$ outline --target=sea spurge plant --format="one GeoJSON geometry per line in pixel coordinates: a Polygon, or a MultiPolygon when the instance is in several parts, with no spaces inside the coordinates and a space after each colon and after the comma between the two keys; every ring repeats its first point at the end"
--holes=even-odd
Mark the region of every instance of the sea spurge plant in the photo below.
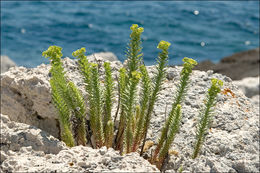
{"type": "Polygon", "coordinates": [[[126,69],[123,67],[121,69],[120,67],[119,74],[119,82],[120,92],[120,96],[123,96],[123,93],[125,89],[127,81],[126,79],[127,79],[126,69]]]}
{"type": "Polygon", "coordinates": [[[112,123],[111,118],[112,120],[111,114],[112,106],[112,102],[114,87],[114,83],[112,78],[112,74],[111,70],[110,63],[106,62],[104,63],[105,73],[105,82],[104,101],[104,119],[103,124],[104,134],[106,146],[110,146],[113,144],[111,143],[113,138],[113,134],[114,128],[111,123],[112,123]],[[108,127],[108,123],[109,121],[109,125],[108,127]],[[112,135],[112,136],[108,136],[111,135],[112,135]]]}
{"type": "Polygon", "coordinates": [[[63,69],[61,59],[62,55],[61,48],[57,46],[51,46],[47,50],[43,52],[43,55],[51,60],[51,64],[52,66],[50,71],[52,75],[50,82],[52,90],[52,97],[55,105],[59,112],[59,118],[61,125],[61,136],[65,143],[69,146],[74,146],[75,144],[72,133],[72,126],[70,122],[70,119],[72,115],[75,117],[76,121],[74,125],[74,132],[76,140],[76,144],[80,145],[85,145],[87,140],[86,139],[86,135],[85,122],[84,120],[86,111],[84,106],[84,102],[82,97],[80,93],[73,83],[68,81],[65,76],[64,67],[63,69]]]}
{"type": "Polygon", "coordinates": [[[86,50],[83,46],[82,48],[77,50],[72,53],[72,56],[77,57],[80,59],[84,59],[82,58],[85,57],[86,50]]]}
{"type": "Polygon", "coordinates": [[[162,42],[161,40],[157,47],[159,49],[164,50],[162,51],[167,51],[169,47],[171,44],[169,42],[165,41],[162,40],[162,42]]]}
{"type": "Polygon", "coordinates": [[[197,63],[196,61],[190,58],[185,57],[186,58],[183,58],[184,65],[183,63],[183,68],[180,75],[181,77],[179,85],[177,87],[177,91],[175,97],[174,95],[174,100],[172,106],[172,108],[166,121],[161,133],[157,146],[153,155],[152,161],[155,161],[157,157],[157,156],[161,149],[164,143],[167,139],[167,138],[169,131],[169,127],[175,116],[176,109],[177,105],[181,105],[182,102],[185,97],[185,93],[186,94],[189,81],[191,73],[192,73],[192,69],[197,63]]]}
{"type": "MultiPolygon", "coordinates": [[[[85,104],[85,103],[81,94],[77,88],[74,84],[74,83],[70,81],[68,84],[68,90],[71,95],[71,101],[70,105],[72,109],[73,113],[75,117],[75,123],[73,128],[74,130],[76,141],[78,145],[86,145],[87,141],[86,136],[88,134],[87,131],[85,124],[86,111],[85,104]]],[[[91,138],[89,137],[88,137],[89,139],[91,138]]]]}
{"type": "Polygon", "coordinates": [[[131,151],[132,144],[133,138],[133,133],[132,124],[134,117],[135,112],[133,111],[135,110],[136,94],[137,86],[141,78],[141,73],[137,71],[133,71],[130,79],[128,85],[127,85],[124,93],[123,94],[123,98],[122,102],[125,110],[126,110],[126,121],[125,140],[125,145],[126,153],[132,152],[131,151]]]}
{"type": "Polygon", "coordinates": [[[136,114],[136,128],[134,134],[133,146],[132,151],[136,151],[141,141],[141,138],[143,134],[143,129],[145,115],[147,112],[148,105],[151,91],[151,80],[148,74],[146,67],[143,65],[142,64],[139,68],[141,72],[142,76],[142,80],[141,78],[142,84],[142,89],[140,103],[140,107],[139,105],[136,114]]]}
{"type": "MultiPolygon", "coordinates": [[[[126,87],[128,80],[127,81],[128,74],[127,76],[126,70],[125,68],[121,68],[119,71],[119,83],[118,88],[119,86],[119,106],[121,110],[120,115],[119,127],[117,133],[116,137],[115,142],[116,149],[120,149],[123,143],[123,131],[124,133],[126,119],[125,108],[124,102],[123,102],[125,95],[124,95],[126,87]]],[[[115,120],[116,122],[116,119],[117,115],[116,115],[115,120]]]]}
{"type": "Polygon", "coordinates": [[[102,118],[102,96],[100,82],[99,78],[98,65],[94,63],[91,63],[91,84],[92,92],[92,97],[91,99],[93,100],[94,104],[91,111],[91,120],[94,121],[90,124],[93,124],[92,129],[94,133],[96,141],[96,146],[98,147],[102,147],[104,144],[105,143],[102,118]]]}
{"type": "Polygon", "coordinates": [[[92,92],[91,83],[91,78],[90,80],[91,73],[91,69],[90,71],[91,66],[87,59],[87,57],[85,55],[86,49],[84,48],[82,48],[77,50],[72,53],[72,56],[76,57],[78,60],[79,67],[82,75],[83,75],[84,81],[86,85],[86,89],[88,96],[90,96],[92,92]]]}
{"type": "Polygon", "coordinates": [[[109,120],[107,123],[105,135],[106,135],[105,138],[105,144],[107,148],[108,148],[112,147],[113,143],[114,131],[114,124],[112,120],[109,120]]]}
{"type": "Polygon", "coordinates": [[[58,46],[50,46],[47,50],[42,53],[42,57],[43,56],[50,59],[52,64],[56,64],[57,63],[61,64],[61,60],[60,59],[63,55],[61,51],[62,51],[62,48],[58,46]]]}
{"type": "Polygon", "coordinates": [[[139,120],[140,116],[140,108],[141,110],[140,105],[137,105],[135,108],[135,118],[133,120],[133,126],[132,124],[133,127],[131,128],[136,129],[137,121],[139,120]]]}
{"type": "Polygon", "coordinates": [[[141,150],[141,156],[143,153],[143,149],[145,144],[147,133],[149,126],[151,118],[151,115],[154,108],[154,105],[157,99],[159,92],[161,89],[162,83],[165,77],[166,72],[165,71],[168,60],[168,49],[170,45],[171,44],[165,41],[161,41],[158,45],[158,49],[161,49],[161,52],[160,52],[157,60],[158,64],[156,67],[157,68],[157,72],[153,83],[152,84],[152,93],[150,99],[149,97],[149,102],[147,111],[145,116],[145,120],[144,122],[142,138],[143,138],[143,142],[141,150]]]}
{"type": "MultiPolygon", "coordinates": [[[[130,28],[132,32],[131,31],[130,38],[130,42],[127,49],[126,56],[128,61],[127,62],[127,68],[124,68],[124,70],[120,72],[119,82],[120,92],[120,104],[121,112],[120,116],[119,127],[116,137],[116,149],[117,149],[121,148],[121,152],[123,143],[125,127],[127,120],[126,122],[126,117],[127,115],[124,101],[123,101],[125,90],[129,84],[131,80],[132,76],[135,72],[137,72],[141,62],[143,53],[141,53],[142,49],[141,44],[141,35],[144,30],[143,28],[138,26],[137,24],[133,24],[130,28]],[[126,70],[127,74],[125,72],[126,70]]],[[[136,92],[136,90],[133,91],[136,92]]],[[[134,119],[131,120],[134,121],[134,119]]]]}
{"type": "Polygon", "coordinates": [[[198,155],[204,140],[211,121],[212,121],[212,114],[214,109],[213,108],[216,104],[216,99],[217,95],[221,90],[221,88],[223,84],[224,83],[220,80],[214,78],[212,79],[211,80],[212,84],[209,90],[208,89],[207,99],[204,110],[201,112],[201,116],[198,124],[196,136],[196,141],[194,147],[194,151],[192,157],[194,160],[198,155]]]}
{"type": "Polygon", "coordinates": [[[62,141],[64,141],[67,146],[72,147],[75,145],[75,144],[71,129],[70,115],[70,111],[68,107],[68,106],[63,98],[63,94],[59,91],[57,91],[61,89],[57,89],[56,82],[52,79],[51,78],[50,83],[52,90],[52,100],[54,103],[54,104],[58,111],[60,127],[61,131],[61,137],[62,141]]]}
{"type": "Polygon", "coordinates": [[[186,57],[184,57],[183,60],[184,63],[183,66],[182,74],[189,74],[193,71],[192,70],[194,67],[195,66],[197,65],[197,62],[194,60],[190,58],[186,57]]]}
{"type": "Polygon", "coordinates": [[[137,24],[133,24],[130,28],[132,32],[130,35],[130,37],[131,39],[127,49],[126,55],[128,60],[127,66],[128,68],[128,73],[129,77],[131,77],[131,73],[134,71],[138,70],[139,64],[140,66],[141,58],[143,55],[141,52],[142,49],[141,44],[141,35],[144,30],[143,28],[138,26],[137,24]]]}
{"type": "Polygon", "coordinates": [[[181,119],[181,105],[178,104],[175,111],[175,116],[172,122],[170,122],[170,126],[168,136],[167,134],[167,138],[159,154],[159,160],[158,164],[159,164],[158,166],[160,167],[164,161],[167,154],[168,154],[168,150],[169,150],[172,143],[177,132],[178,132],[181,119]]]}
{"type": "MultiPolygon", "coordinates": [[[[43,56],[49,58],[51,63],[51,77],[50,82],[52,94],[52,100],[58,111],[61,133],[61,138],[68,146],[83,145],[90,143],[92,147],[97,148],[104,146],[113,148],[120,151],[121,154],[138,151],[141,148],[140,156],[143,154],[148,131],[151,120],[154,107],[166,76],[166,70],[168,59],[168,50],[171,44],[166,41],[161,41],[157,47],[160,51],[157,58],[156,73],[152,79],[150,77],[142,59],[141,35],[144,29],[136,24],[131,25],[130,44],[129,42],[126,55],[127,59],[127,65],[120,69],[116,77],[118,89],[118,105],[114,118],[112,114],[113,100],[115,93],[115,86],[112,74],[110,63],[106,62],[103,65],[105,71],[104,80],[101,81],[98,64],[89,62],[86,55],[86,49],[82,48],[73,52],[72,55],[77,58],[77,63],[84,80],[86,95],[86,100],[84,100],[81,93],[77,88],[75,84],[67,79],[61,60],[62,55],[61,48],[57,46],[50,46],[47,50],[43,52],[43,56]],[[117,124],[117,115],[119,115],[119,124],[117,124]]],[[[180,80],[173,98],[172,107],[163,126],[157,145],[149,160],[152,163],[162,170],[170,148],[180,127],[182,116],[181,106],[186,95],[192,70],[197,64],[195,60],[186,57],[182,59],[184,63],[180,75],[180,80]]],[[[221,81],[213,78],[211,87],[208,91],[205,107],[201,113],[201,117],[197,127],[196,141],[192,158],[196,158],[203,143],[207,130],[210,125],[213,110],[216,103],[216,97],[219,92],[222,85],[221,81]]]]}
{"type": "Polygon", "coordinates": [[[97,147],[101,147],[100,145],[104,143],[103,134],[104,133],[97,129],[103,129],[103,127],[100,127],[100,123],[103,124],[101,123],[103,122],[98,122],[98,118],[100,121],[101,117],[101,99],[100,92],[99,75],[97,67],[97,65],[89,63],[87,58],[85,55],[86,50],[84,47],[73,52],[72,55],[78,59],[78,63],[80,71],[83,77],[87,94],[87,101],[90,114],[89,113],[90,119],[90,126],[92,133],[96,140],[95,139],[96,143],[92,146],[97,147]],[[98,93],[98,98],[96,97],[96,93],[98,93]],[[97,89],[95,85],[97,85],[97,89]],[[97,100],[99,100],[98,102],[97,104],[97,100]],[[99,133],[99,137],[98,139],[98,135],[99,133]]]}

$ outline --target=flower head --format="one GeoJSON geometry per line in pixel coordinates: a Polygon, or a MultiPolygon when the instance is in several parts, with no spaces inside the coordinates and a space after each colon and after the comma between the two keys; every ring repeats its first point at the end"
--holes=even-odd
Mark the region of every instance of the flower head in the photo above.
{"type": "Polygon", "coordinates": [[[141,73],[137,71],[133,71],[132,73],[132,77],[135,79],[140,80],[141,78],[141,73]]]}
{"type": "Polygon", "coordinates": [[[144,30],[144,28],[142,27],[140,27],[137,29],[138,33],[142,33],[144,30]]]}
{"type": "Polygon", "coordinates": [[[129,28],[133,31],[139,27],[138,24],[131,24],[133,25],[129,28]]]}
{"type": "Polygon", "coordinates": [[[72,56],[77,57],[82,56],[83,55],[84,57],[84,52],[85,54],[86,50],[83,46],[82,48],[77,50],[72,53],[72,56]]]}
{"type": "Polygon", "coordinates": [[[143,27],[139,27],[137,24],[133,24],[130,28],[132,31],[132,33],[135,33],[139,35],[144,31],[144,28],[143,27]]]}
{"type": "Polygon", "coordinates": [[[214,95],[220,92],[221,90],[222,85],[223,87],[223,81],[220,80],[215,78],[212,78],[211,81],[212,85],[210,89],[209,90],[209,94],[211,95],[215,94],[214,95]]]}
{"type": "Polygon", "coordinates": [[[193,66],[197,65],[197,61],[191,58],[185,57],[183,58],[183,62],[193,66]]]}
{"type": "Polygon", "coordinates": [[[48,58],[48,57],[52,59],[61,58],[63,56],[62,51],[61,53],[62,48],[58,46],[50,46],[47,50],[42,53],[42,57],[43,56],[47,58],[48,58]]]}
{"type": "Polygon", "coordinates": [[[168,49],[171,44],[168,42],[163,40],[161,41],[160,42],[157,47],[158,49],[167,50],[168,50],[168,49]]]}
{"type": "Polygon", "coordinates": [[[95,63],[91,63],[91,67],[93,68],[97,68],[98,66],[99,65],[95,63]]]}
{"type": "Polygon", "coordinates": [[[191,73],[193,68],[197,65],[197,61],[194,60],[194,59],[186,57],[184,57],[182,61],[184,62],[182,72],[182,74],[189,73],[191,73]]]}

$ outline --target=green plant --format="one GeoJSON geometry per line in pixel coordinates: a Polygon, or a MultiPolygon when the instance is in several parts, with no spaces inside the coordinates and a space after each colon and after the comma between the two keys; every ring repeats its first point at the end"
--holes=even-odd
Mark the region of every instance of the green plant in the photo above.
{"type": "MultiPolygon", "coordinates": [[[[94,144],[91,143],[93,147],[97,147],[103,142],[102,133],[99,133],[100,135],[98,139],[97,133],[100,132],[100,128],[103,128],[99,126],[99,130],[98,132],[97,120],[98,122],[97,110],[101,110],[100,106],[102,106],[100,104],[96,103],[95,90],[99,93],[100,88],[96,88],[96,90],[93,86],[94,84],[93,78],[95,77],[96,79],[97,84],[99,87],[99,82],[97,81],[98,76],[94,76],[93,75],[93,71],[95,71],[95,67],[93,67],[94,64],[89,63],[87,58],[85,55],[86,50],[84,47],[73,52],[72,55],[78,59],[78,65],[81,73],[84,79],[86,92],[87,92],[87,102],[89,106],[90,118],[90,127],[92,131],[92,133],[96,140],[94,144]]],[[[98,75],[98,73],[95,74],[98,75]]],[[[101,123],[100,121],[99,125],[101,123]]]]}
{"type": "Polygon", "coordinates": [[[132,149],[133,152],[136,151],[141,141],[141,138],[143,130],[144,120],[148,105],[151,89],[151,81],[146,68],[143,64],[139,68],[141,72],[142,76],[142,89],[140,102],[140,106],[138,106],[136,116],[136,129],[134,133],[134,137],[132,149]]]}
{"type": "MultiPolygon", "coordinates": [[[[62,55],[60,47],[50,45],[49,49],[43,52],[43,56],[50,58],[51,64],[51,75],[50,83],[52,91],[52,97],[59,114],[59,120],[61,127],[61,139],[70,147],[77,145],[85,145],[89,142],[94,148],[99,148],[103,146],[112,147],[117,150],[122,154],[137,151],[142,143],[140,155],[143,155],[148,130],[152,117],[152,113],[166,75],[166,70],[168,58],[168,51],[170,43],[163,41],[159,43],[157,48],[161,50],[158,56],[155,77],[151,79],[142,59],[141,35],[144,29],[133,23],[131,27],[130,42],[128,46],[126,55],[127,59],[127,64],[119,70],[118,81],[118,106],[114,121],[112,121],[112,110],[115,86],[112,74],[110,63],[104,62],[105,80],[101,82],[98,64],[89,62],[85,54],[86,49],[82,48],[73,52],[72,55],[77,58],[77,62],[85,83],[87,109],[84,100],[80,92],[74,84],[66,78],[61,59],[62,55]],[[119,122],[118,127],[114,126],[119,112],[119,122]],[[142,87],[138,91],[138,85],[142,87]],[[90,127],[85,126],[90,123],[90,127]]],[[[174,96],[171,110],[162,129],[158,143],[150,159],[151,163],[155,163],[158,168],[162,168],[164,162],[168,156],[168,152],[175,137],[179,129],[182,116],[181,109],[181,105],[186,96],[192,70],[197,63],[195,60],[186,57],[182,59],[184,63],[180,75],[180,82],[177,87],[177,91],[174,96]]],[[[221,81],[213,78],[211,87],[208,92],[208,100],[200,122],[197,134],[197,141],[194,148],[193,159],[197,156],[201,147],[207,129],[211,118],[211,113],[216,102],[216,95],[220,91],[221,81]]]]}
{"type": "Polygon", "coordinates": [[[126,54],[128,61],[127,65],[128,69],[128,75],[130,79],[133,71],[137,71],[140,63],[141,62],[141,58],[143,55],[141,52],[142,49],[141,44],[141,35],[144,30],[143,28],[138,26],[137,24],[133,24],[130,28],[132,31],[131,35],[130,33],[130,38],[131,38],[130,42],[128,46],[126,54]]]}
{"type": "Polygon", "coordinates": [[[173,141],[175,136],[178,131],[181,119],[181,106],[179,103],[176,107],[175,114],[175,116],[172,122],[168,123],[170,124],[169,131],[169,133],[166,140],[165,141],[163,146],[160,151],[159,156],[159,164],[161,165],[163,162],[165,158],[168,153],[168,151],[173,141]]]}
{"type": "Polygon", "coordinates": [[[223,83],[222,81],[214,78],[211,80],[212,84],[209,90],[208,89],[207,100],[205,105],[205,109],[201,112],[201,117],[199,122],[198,125],[196,137],[196,142],[194,146],[194,151],[192,157],[194,159],[197,157],[201,147],[205,138],[206,133],[212,120],[212,114],[214,109],[213,108],[216,104],[216,99],[217,95],[221,90],[220,88],[222,87],[223,83]]]}
{"type": "Polygon", "coordinates": [[[176,118],[176,109],[177,105],[181,105],[182,102],[185,97],[185,93],[187,92],[187,89],[191,73],[194,66],[198,63],[194,60],[190,58],[185,57],[183,60],[184,64],[183,63],[183,68],[180,75],[181,77],[179,85],[177,87],[177,91],[175,96],[174,97],[174,101],[172,105],[172,108],[168,117],[162,130],[160,138],[156,148],[153,154],[152,161],[153,162],[155,162],[157,160],[157,156],[160,151],[162,148],[166,140],[167,142],[167,138],[169,135],[169,128],[171,124],[171,122],[175,122],[174,118],[176,118]]]}
{"type": "Polygon", "coordinates": [[[102,147],[105,143],[103,127],[102,114],[102,101],[101,88],[99,78],[98,65],[94,63],[91,63],[91,78],[92,96],[91,96],[94,103],[90,116],[93,117],[93,123],[94,125],[92,126],[94,133],[95,138],[97,147],[102,147]]]}
{"type": "Polygon", "coordinates": [[[142,146],[140,155],[144,154],[143,153],[143,149],[145,144],[147,133],[148,128],[150,123],[151,115],[152,112],[154,108],[154,105],[156,101],[160,90],[161,90],[162,82],[165,77],[165,70],[166,64],[168,60],[168,49],[170,45],[170,43],[165,41],[162,41],[159,43],[157,48],[162,50],[163,51],[159,53],[158,60],[157,59],[158,65],[156,66],[157,70],[157,73],[155,77],[154,84],[153,82],[152,89],[153,91],[151,97],[149,98],[149,102],[148,107],[145,118],[143,129],[143,135],[142,133],[143,140],[143,144],[142,146]]]}
{"type": "Polygon", "coordinates": [[[112,78],[112,74],[111,70],[110,63],[106,62],[104,63],[105,73],[105,80],[104,103],[105,101],[104,108],[104,123],[103,121],[104,128],[103,126],[104,131],[105,143],[107,147],[111,147],[112,145],[113,140],[114,124],[112,120],[111,114],[112,108],[112,99],[114,95],[114,83],[112,78]]]}
{"type": "Polygon", "coordinates": [[[72,126],[70,122],[70,119],[73,114],[76,120],[74,127],[74,131],[77,145],[85,145],[87,141],[86,139],[85,116],[86,111],[84,102],[82,97],[80,93],[74,84],[66,79],[64,69],[62,66],[61,57],[62,57],[61,48],[57,46],[50,46],[47,50],[43,52],[43,56],[50,59],[52,67],[50,71],[52,76],[51,75],[50,83],[52,90],[52,96],[54,103],[56,107],[59,112],[59,119],[61,126],[61,137],[64,142],[69,146],[74,146],[75,144],[72,133],[72,126]]]}
{"type": "MultiPolygon", "coordinates": [[[[141,43],[141,35],[144,30],[143,28],[138,26],[137,24],[133,24],[130,28],[132,32],[131,31],[130,38],[130,42],[127,49],[126,55],[128,60],[127,63],[127,69],[123,68],[120,73],[119,83],[120,91],[120,106],[121,110],[120,115],[119,128],[116,137],[116,149],[120,149],[121,153],[122,152],[124,139],[125,137],[124,132],[125,134],[125,129],[127,129],[127,135],[131,135],[130,139],[125,139],[127,143],[127,146],[129,147],[130,143],[132,143],[132,129],[130,134],[129,124],[128,120],[133,121],[131,117],[133,116],[126,112],[126,110],[130,110],[132,114],[133,113],[132,111],[134,104],[130,106],[128,101],[133,101],[128,99],[128,98],[132,98],[136,93],[136,86],[137,86],[139,82],[134,79],[132,75],[137,73],[140,63],[142,59],[142,55],[141,50],[142,50],[141,43]],[[129,83],[134,81],[135,81],[137,82],[135,86],[130,87],[131,83],[129,83]],[[124,128],[126,127],[126,124],[128,128],[124,128]]],[[[127,152],[130,152],[130,148],[127,148],[127,152]]]]}
{"type": "Polygon", "coordinates": [[[141,77],[141,73],[136,71],[133,71],[131,76],[132,76],[129,80],[129,82],[125,90],[122,102],[123,102],[125,113],[126,111],[126,126],[124,138],[125,146],[126,153],[132,152],[131,151],[133,136],[133,131],[134,129],[132,128],[134,116],[135,101],[136,95],[137,86],[141,77]]]}
{"type": "MultiPolygon", "coordinates": [[[[123,94],[125,91],[127,81],[127,77],[126,70],[125,68],[121,68],[119,71],[119,79],[118,83],[119,91],[119,104],[118,104],[121,110],[120,111],[120,116],[119,125],[115,141],[115,149],[120,149],[123,144],[123,139],[122,139],[124,127],[126,119],[125,117],[124,108],[122,102],[124,96],[123,94]]],[[[116,117],[115,120],[116,122],[116,117]]]]}

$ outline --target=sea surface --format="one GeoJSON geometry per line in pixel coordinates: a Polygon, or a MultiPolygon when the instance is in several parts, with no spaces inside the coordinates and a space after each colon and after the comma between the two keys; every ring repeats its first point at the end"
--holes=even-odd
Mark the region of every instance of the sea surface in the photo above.
{"type": "Polygon", "coordinates": [[[53,1],[1,1],[1,54],[8,56],[18,64],[28,67],[34,67],[42,63],[48,63],[47,59],[41,56],[42,52],[52,45],[57,45],[62,47],[64,56],[71,56],[72,51],[85,46],[88,54],[104,51],[110,51],[115,53],[122,62],[125,58],[125,53],[127,44],[129,40],[130,28],[131,24],[137,23],[144,28],[144,32],[142,36],[144,60],[147,65],[155,64],[158,53],[157,45],[160,40],[165,40],[171,42],[170,54],[169,64],[180,64],[183,57],[187,56],[200,61],[208,59],[214,62],[218,62],[222,58],[237,52],[254,48],[259,47],[259,1],[194,1],[190,2],[178,1],[167,1],[163,2],[153,1],[112,1],[108,2],[76,1],[65,1],[61,2],[53,1]]]}

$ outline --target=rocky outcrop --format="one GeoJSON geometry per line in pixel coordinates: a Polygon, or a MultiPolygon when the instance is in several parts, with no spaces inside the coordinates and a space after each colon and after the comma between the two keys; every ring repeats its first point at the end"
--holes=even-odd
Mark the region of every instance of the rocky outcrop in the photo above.
{"type": "Polygon", "coordinates": [[[252,97],[251,100],[252,104],[256,105],[259,109],[260,103],[260,95],[256,95],[252,97]]]}
{"type": "Polygon", "coordinates": [[[233,81],[234,84],[238,86],[241,91],[249,98],[251,99],[252,104],[259,108],[260,104],[259,96],[260,92],[259,76],[257,77],[251,77],[245,78],[241,80],[235,81],[233,81]]]}
{"type": "Polygon", "coordinates": [[[98,52],[100,53],[95,53],[91,55],[90,55],[86,57],[91,59],[94,58],[102,58],[103,60],[112,61],[118,61],[118,59],[116,55],[114,53],[110,52],[98,52]]]}
{"type": "Polygon", "coordinates": [[[259,95],[260,93],[259,94],[260,87],[259,80],[259,76],[257,77],[251,77],[245,78],[241,80],[235,81],[232,82],[239,87],[247,97],[251,98],[256,95],[259,95]]]}
{"type": "Polygon", "coordinates": [[[35,127],[24,124],[11,121],[8,116],[0,114],[1,126],[1,157],[0,164],[1,162],[0,171],[3,172],[104,172],[102,171],[111,172],[154,172],[158,172],[157,168],[146,160],[145,160],[136,153],[131,153],[125,156],[121,156],[118,151],[113,150],[112,148],[108,149],[105,147],[98,149],[93,149],[89,147],[78,146],[71,148],[67,148],[64,143],[43,131],[35,127]]]}
{"type": "Polygon", "coordinates": [[[1,137],[0,135],[1,143],[1,152],[7,153],[8,152],[15,152],[19,151],[22,147],[29,147],[33,150],[37,151],[41,151],[47,154],[56,154],[60,152],[61,150],[66,148],[65,144],[44,131],[40,130],[40,129],[33,126],[21,123],[16,123],[18,122],[11,121],[7,115],[0,114],[1,130],[1,137]]]}
{"type": "MultiPolygon", "coordinates": [[[[182,107],[182,121],[179,133],[176,136],[171,149],[173,154],[170,155],[169,162],[165,168],[169,171],[176,171],[182,167],[184,171],[193,172],[257,172],[259,168],[259,107],[252,105],[251,100],[245,96],[241,90],[235,85],[230,78],[220,74],[215,74],[211,71],[204,72],[195,70],[192,75],[189,89],[182,107]],[[222,92],[218,95],[212,127],[207,136],[199,157],[195,160],[191,159],[195,137],[196,127],[199,117],[201,109],[206,98],[205,94],[210,86],[210,79],[214,77],[223,80],[224,84],[222,92]]],[[[13,120],[35,126],[53,135],[58,137],[59,131],[56,111],[51,102],[49,79],[49,65],[42,65],[32,69],[17,67],[1,75],[1,94],[2,98],[1,107],[2,114],[6,114],[13,120]]],[[[124,169],[116,166],[112,158],[102,166],[97,165],[106,157],[98,154],[89,154],[90,159],[82,160],[90,153],[100,151],[79,146],[68,150],[62,149],[58,154],[52,155],[39,154],[40,151],[29,148],[28,152],[19,151],[12,156],[7,156],[5,161],[1,164],[1,169],[8,170],[10,169],[22,171],[24,170],[49,171],[55,170],[60,171],[64,170],[68,171],[105,170],[110,171],[109,165],[114,163],[115,170],[124,169]],[[97,166],[88,166],[93,164],[88,164],[93,160],[97,166]],[[35,161],[31,164],[30,159],[35,161]],[[57,167],[53,166],[57,162],[57,167]],[[41,166],[45,164],[50,166],[41,166]],[[97,160],[93,157],[96,156],[97,160]]],[[[161,91],[152,116],[150,128],[148,131],[148,139],[156,143],[162,127],[165,121],[165,117],[170,111],[174,94],[176,91],[176,86],[179,82],[179,74],[182,67],[170,67],[166,69],[168,79],[164,81],[161,91]]],[[[66,58],[64,64],[68,78],[74,82],[85,96],[83,82],[77,67],[77,61],[66,58]]],[[[137,170],[152,171],[154,168],[136,154],[132,154],[122,157],[124,161],[117,163],[123,164],[127,162],[132,165],[136,165],[136,169],[132,166],[126,166],[126,171],[137,170]],[[147,170],[138,166],[143,162],[147,170]],[[130,158],[125,161],[124,158],[130,158]]],[[[112,62],[113,75],[117,74],[117,71],[122,65],[119,61],[112,62]]],[[[153,76],[156,71],[154,66],[148,66],[149,75],[153,76]]],[[[156,146],[153,146],[145,153],[148,157],[151,151],[156,146]]],[[[101,73],[103,77],[103,70],[101,67],[101,73]]],[[[101,59],[97,61],[102,63],[101,59]]]]}
{"type": "Polygon", "coordinates": [[[16,65],[8,56],[2,55],[1,56],[1,73],[5,72],[9,70],[9,68],[16,66],[16,65]]]}
{"type": "Polygon", "coordinates": [[[237,53],[234,54],[230,56],[222,58],[220,62],[217,64],[215,64],[208,60],[206,61],[200,62],[198,66],[194,69],[205,71],[209,70],[213,70],[215,73],[219,73],[228,76],[234,80],[240,80],[246,77],[255,77],[260,75],[259,72],[259,66],[260,62],[259,55],[259,48],[255,48],[257,49],[254,49],[237,53]]]}
{"type": "MultiPolygon", "coordinates": [[[[57,119],[57,113],[52,103],[51,98],[49,81],[50,77],[49,71],[51,66],[42,64],[36,68],[31,69],[23,67],[15,67],[11,70],[1,75],[1,113],[9,115],[11,120],[32,125],[38,127],[54,136],[58,138],[59,136],[59,125],[57,119]]],[[[68,58],[65,58],[64,65],[67,71],[67,75],[69,79],[73,81],[80,89],[85,96],[85,91],[82,79],[83,79],[78,70],[76,62],[68,58]]],[[[111,67],[117,71],[122,64],[118,61],[111,62],[111,67]]],[[[97,61],[101,62],[104,60],[100,57],[89,57],[90,61],[97,61]]]]}

